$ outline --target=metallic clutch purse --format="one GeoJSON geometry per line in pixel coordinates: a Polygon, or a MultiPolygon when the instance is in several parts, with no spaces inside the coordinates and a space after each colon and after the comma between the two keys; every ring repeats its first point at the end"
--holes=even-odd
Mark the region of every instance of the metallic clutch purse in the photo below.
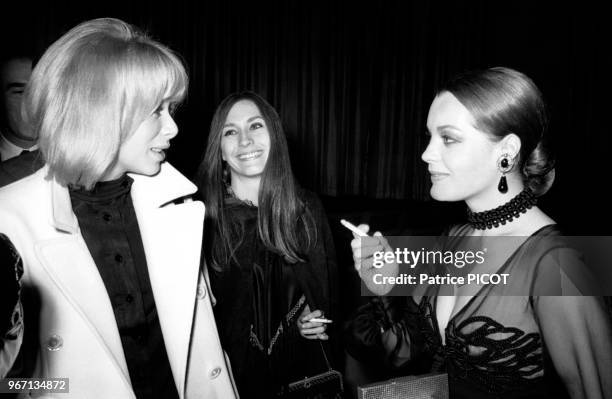
{"type": "Polygon", "coordinates": [[[412,376],[402,377],[358,387],[358,399],[401,399],[405,398],[418,399],[449,399],[448,381],[448,377],[446,373],[436,373],[418,376],[412,376]]]}

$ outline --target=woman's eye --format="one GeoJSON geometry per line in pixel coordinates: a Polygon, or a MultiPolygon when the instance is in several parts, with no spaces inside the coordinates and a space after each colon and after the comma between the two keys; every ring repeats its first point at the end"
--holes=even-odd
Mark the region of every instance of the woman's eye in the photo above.
{"type": "Polygon", "coordinates": [[[160,117],[164,110],[164,108],[163,104],[162,104],[158,106],[154,112],[155,115],[160,117]]]}
{"type": "Polygon", "coordinates": [[[232,129],[228,130],[227,130],[223,132],[223,136],[228,136],[236,134],[236,131],[232,129]]]}
{"type": "Polygon", "coordinates": [[[448,144],[455,143],[456,141],[456,140],[449,136],[445,136],[447,135],[443,136],[442,137],[444,144],[448,144]]]}
{"type": "Polygon", "coordinates": [[[252,131],[253,130],[258,129],[263,127],[263,124],[259,122],[256,122],[254,123],[250,126],[252,131]]]}

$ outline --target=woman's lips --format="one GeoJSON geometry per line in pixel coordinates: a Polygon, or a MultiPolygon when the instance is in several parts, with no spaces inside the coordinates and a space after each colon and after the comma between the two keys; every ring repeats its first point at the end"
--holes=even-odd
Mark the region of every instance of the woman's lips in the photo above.
{"type": "Polygon", "coordinates": [[[238,154],[236,157],[240,160],[243,161],[247,161],[258,158],[259,157],[263,154],[263,150],[255,150],[257,151],[252,151],[245,153],[238,154]]]}

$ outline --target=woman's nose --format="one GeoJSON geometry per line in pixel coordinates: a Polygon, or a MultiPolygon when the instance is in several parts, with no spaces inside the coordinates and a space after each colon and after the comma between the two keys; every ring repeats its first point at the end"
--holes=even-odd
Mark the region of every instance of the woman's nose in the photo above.
{"type": "Polygon", "coordinates": [[[421,158],[424,162],[429,163],[431,163],[435,161],[438,157],[437,150],[435,149],[435,145],[433,144],[433,140],[430,140],[424,152],[422,153],[421,158]]]}
{"type": "Polygon", "coordinates": [[[239,133],[239,144],[242,146],[247,146],[251,144],[252,143],[252,139],[249,133],[246,129],[241,129],[239,133]]]}
{"type": "Polygon", "coordinates": [[[167,114],[163,119],[162,132],[165,136],[170,136],[170,139],[171,138],[175,137],[178,133],[178,127],[171,115],[167,114]]]}

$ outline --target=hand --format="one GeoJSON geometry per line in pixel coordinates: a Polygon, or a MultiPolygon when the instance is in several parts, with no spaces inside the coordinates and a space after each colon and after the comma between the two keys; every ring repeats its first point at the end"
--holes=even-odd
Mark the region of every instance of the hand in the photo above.
{"type": "Polygon", "coordinates": [[[322,318],[324,315],[321,310],[310,311],[309,305],[306,305],[303,311],[299,317],[296,323],[301,336],[307,339],[313,340],[317,339],[324,340],[328,340],[329,336],[325,332],[328,326],[323,323],[319,322],[311,322],[308,320],[315,318],[322,318]]]}
{"type": "Polygon", "coordinates": [[[0,234],[0,299],[0,337],[2,337],[10,327],[12,322],[12,317],[16,306],[19,300],[19,295],[20,285],[18,279],[18,274],[16,269],[19,258],[16,253],[16,251],[6,236],[0,234]]]}
{"type": "MultiPolygon", "coordinates": [[[[374,266],[374,254],[378,252],[393,252],[393,250],[384,236],[379,232],[375,232],[373,236],[359,236],[353,232],[354,239],[351,242],[355,268],[366,285],[368,289],[378,295],[383,295],[389,292],[393,288],[393,284],[375,284],[373,278],[375,274],[381,274],[382,276],[393,277],[398,276],[398,266],[396,262],[386,263],[380,268],[374,266]]],[[[362,224],[356,227],[365,233],[369,232],[369,225],[362,224]]]]}

